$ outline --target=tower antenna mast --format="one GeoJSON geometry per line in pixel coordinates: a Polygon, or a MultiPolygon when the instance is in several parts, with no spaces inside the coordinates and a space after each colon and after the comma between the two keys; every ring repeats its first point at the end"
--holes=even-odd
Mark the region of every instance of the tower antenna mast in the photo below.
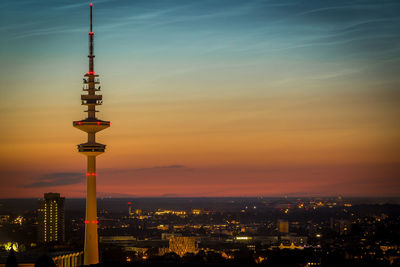
{"type": "Polygon", "coordinates": [[[106,145],[102,144],[96,142],[96,133],[110,126],[110,122],[101,120],[96,117],[96,106],[102,105],[102,95],[96,94],[100,89],[100,82],[97,75],[94,70],[94,36],[92,20],[92,14],[93,4],[90,2],[90,20],[89,43],[89,71],[84,75],[83,82],[83,91],[88,93],[81,95],[81,104],[87,106],[87,118],[79,121],[74,121],[73,126],[87,133],[88,137],[87,142],[78,145],[78,152],[87,157],[87,170],[86,174],[87,182],[86,207],[86,213],[84,222],[85,226],[84,255],[84,265],[96,264],[99,262],[98,243],[98,234],[97,230],[98,226],[96,190],[96,180],[97,176],[96,169],[96,157],[105,152],[106,145]]]}

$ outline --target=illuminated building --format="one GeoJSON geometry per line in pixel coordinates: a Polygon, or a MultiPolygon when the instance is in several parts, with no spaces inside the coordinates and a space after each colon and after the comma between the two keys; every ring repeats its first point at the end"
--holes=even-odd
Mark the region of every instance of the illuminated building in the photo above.
{"type": "Polygon", "coordinates": [[[84,257],[84,265],[96,264],[99,262],[98,253],[98,235],[97,230],[98,224],[97,213],[96,190],[96,156],[97,156],[105,152],[105,145],[96,142],[96,133],[111,126],[109,121],[99,120],[96,116],[96,106],[101,105],[102,103],[102,95],[96,94],[96,92],[100,91],[100,82],[97,75],[94,70],[94,51],[93,42],[94,34],[92,24],[92,4],[90,4],[90,20],[89,43],[89,71],[84,75],[83,84],[83,91],[88,93],[81,96],[82,105],[89,107],[86,111],[88,115],[86,119],[73,122],[73,126],[87,133],[88,135],[88,142],[78,145],[78,151],[87,157],[87,174],[86,172],[87,182],[86,209],[85,224],[84,257]]]}
{"type": "Polygon", "coordinates": [[[311,262],[307,262],[305,266],[307,267],[316,266],[321,266],[321,263],[318,261],[315,261],[311,262]]]}
{"type": "Polygon", "coordinates": [[[169,251],[177,254],[181,257],[187,253],[197,253],[198,251],[197,243],[194,236],[193,237],[171,236],[169,239],[169,251]]]}
{"type": "Polygon", "coordinates": [[[132,207],[132,203],[130,202],[128,202],[128,212],[129,216],[132,216],[136,218],[143,219],[148,217],[146,216],[141,216],[142,214],[142,210],[140,209],[133,209],[132,207]]]}
{"type": "Polygon", "coordinates": [[[142,210],[140,209],[135,209],[134,212],[135,215],[141,216],[142,212],[142,210]]]}
{"type": "Polygon", "coordinates": [[[39,227],[38,232],[38,236],[39,242],[43,243],[54,242],[65,242],[65,230],[64,211],[64,207],[65,197],[60,197],[60,193],[44,193],[44,199],[39,201],[38,218],[38,223],[39,227]]]}
{"type": "Polygon", "coordinates": [[[289,232],[289,222],[284,220],[279,220],[279,232],[281,233],[288,234],[289,232]]]}
{"type": "Polygon", "coordinates": [[[344,220],[339,220],[338,222],[338,226],[339,234],[342,235],[346,233],[350,228],[351,222],[344,220]]]}
{"type": "Polygon", "coordinates": [[[159,230],[165,231],[169,230],[169,226],[167,225],[160,224],[162,225],[158,225],[157,228],[159,230]]]}
{"type": "Polygon", "coordinates": [[[289,249],[293,250],[296,249],[300,249],[300,250],[304,249],[304,246],[299,245],[295,245],[295,243],[292,243],[294,242],[288,244],[286,241],[285,243],[283,242],[279,245],[279,249],[289,249]]]}
{"type": "Polygon", "coordinates": [[[132,211],[132,209],[131,202],[128,202],[128,213],[131,217],[134,213],[132,211]]]}
{"type": "Polygon", "coordinates": [[[162,210],[160,209],[158,210],[153,214],[158,216],[162,215],[166,215],[169,214],[178,216],[182,218],[183,218],[187,217],[187,213],[186,211],[182,211],[166,210],[162,210]]]}
{"type": "Polygon", "coordinates": [[[235,239],[237,241],[246,241],[244,242],[252,240],[252,237],[248,236],[236,236],[235,239]]]}
{"type": "Polygon", "coordinates": [[[192,209],[192,214],[195,215],[200,215],[201,214],[201,210],[199,209],[192,209]]]}
{"type": "Polygon", "coordinates": [[[8,223],[8,222],[10,219],[10,215],[0,215],[0,224],[8,223]]]}

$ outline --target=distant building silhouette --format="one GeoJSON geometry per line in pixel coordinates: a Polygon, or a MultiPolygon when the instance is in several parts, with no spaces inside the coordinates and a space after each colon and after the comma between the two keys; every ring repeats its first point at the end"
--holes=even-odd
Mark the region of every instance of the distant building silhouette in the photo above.
{"type": "Polygon", "coordinates": [[[38,241],[42,243],[57,242],[61,242],[61,243],[65,241],[65,210],[64,206],[65,198],[61,197],[59,193],[44,193],[44,199],[39,201],[38,218],[39,229],[38,230],[38,241]]]}

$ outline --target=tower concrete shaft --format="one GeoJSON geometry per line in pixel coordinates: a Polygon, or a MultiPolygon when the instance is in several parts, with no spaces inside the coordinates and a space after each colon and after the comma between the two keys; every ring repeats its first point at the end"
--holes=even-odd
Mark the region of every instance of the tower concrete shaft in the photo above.
{"type": "Polygon", "coordinates": [[[88,114],[87,118],[83,120],[73,122],[73,126],[87,133],[88,135],[88,142],[78,145],[78,152],[86,156],[87,158],[87,188],[86,203],[85,230],[84,253],[84,265],[96,264],[99,262],[98,249],[98,234],[97,229],[98,225],[97,212],[96,185],[96,179],[97,175],[96,170],[96,156],[97,156],[105,152],[106,145],[98,143],[96,143],[96,133],[110,126],[110,122],[97,119],[96,114],[96,106],[102,104],[102,95],[96,94],[96,92],[100,91],[100,82],[94,70],[94,35],[92,23],[92,4],[90,4],[90,20],[89,43],[89,71],[84,75],[83,84],[83,91],[88,93],[81,96],[82,105],[89,107],[86,111],[88,114]]]}
{"type": "Polygon", "coordinates": [[[96,264],[99,262],[98,249],[98,235],[97,228],[98,224],[97,213],[96,185],[96,175],[91,175],[96,173],[96,156],[87,156],[87,170],[89,175],[87,175],[87,192],[86,205],[85,228],[84,253],[84,265],[96,264]]]}

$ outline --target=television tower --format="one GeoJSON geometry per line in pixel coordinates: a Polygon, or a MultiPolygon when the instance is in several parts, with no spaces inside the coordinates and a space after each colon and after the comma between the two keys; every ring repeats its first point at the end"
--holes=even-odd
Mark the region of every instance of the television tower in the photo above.
{"type": "Polygon", "coordinates": [[[98,251],[98,234],[97,229],[98,225],[96,195],[96,156],[104,153],[106,145],[95,142],[96,133],[110,126],[110,121],[103,121],[96,118],[96,106],[102,104],[102,95],[96,94],[96,92],[100,91],[100,82],[97,75],[94,70],[94,59],[95,55],[93,53],[94,48],[93,43],[94,36],[92,24],[92,3],[90,3],[90,20],[89,43],[89,71],[84,75],[83,82],[83,91],[88,93],[81,95],[82,104],[88,107],[86,111],[88,114],[87,119],[72,122],[74,127],[87,133],[88,135],[88,142],[78,145],[78,151],[87,157],[87,174],[86,172],[87,182],[86,209],[85,224],[84,259],[84,265],[96,264],[99,262],[98,251]]]}

